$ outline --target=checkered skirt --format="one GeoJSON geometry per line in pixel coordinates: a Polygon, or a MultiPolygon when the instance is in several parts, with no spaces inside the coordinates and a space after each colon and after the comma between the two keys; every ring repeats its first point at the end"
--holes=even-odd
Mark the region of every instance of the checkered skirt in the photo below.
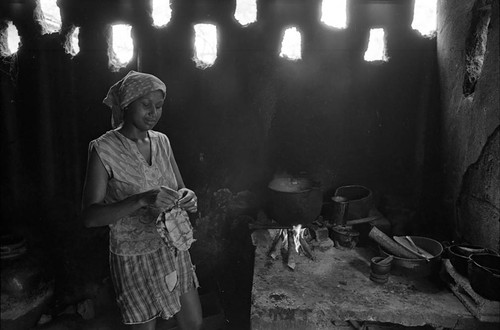
{"type": "Polygon", "coordinates": [[[142,255],[122,256],[110,252],[110,261],[111,275],[115,290],[118,305],[121,311],[123,322],[127,324],[145,323],[157,317],[168,319],[175,315],[181,308],[180,299],[181,295],[199,286],[194,267],[191,261],[189,251],[181,251],[165,246],[154,252],[142,255]],[[174,288],[170,291],[167,282],[167,275],[171,275],[175,270],[177,274],[177,281],[174,288]]]}

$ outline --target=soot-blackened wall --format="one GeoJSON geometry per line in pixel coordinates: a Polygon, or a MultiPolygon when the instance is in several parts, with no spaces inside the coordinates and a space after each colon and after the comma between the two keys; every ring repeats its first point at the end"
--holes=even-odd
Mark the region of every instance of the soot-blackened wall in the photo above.
{"type": "Polygon", "coordinates": [[[499,10],[498,1],[482,0],[471,0],[454,4],[443,0],[439,9],[438,52],[441,82],[442,105],[443,159],[445,191],[443,207],[445,218],[453,224],[455,239],[490,248],[498,251],[500,247],[500,117],[499,74],[499,10]]]}

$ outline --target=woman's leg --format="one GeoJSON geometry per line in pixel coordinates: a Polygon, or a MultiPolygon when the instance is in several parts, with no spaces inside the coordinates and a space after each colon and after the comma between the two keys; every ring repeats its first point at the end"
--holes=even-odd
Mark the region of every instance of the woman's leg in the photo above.
{"type": "Polygon", "coordinates": [[[135,330],[155,330],[156,324],[156,318],[152,320],[145,323],[138,324],[134,324],[130,326],[130,329],[135,330]]]}
{"type": "Polygon", "coordinates": [[[198,293],[196,288],[193,289],[180,296],[181,309],[175,316],[180,329],[185,330],[197,330],[201,329],[202,325],[202,312],[201,305],[198,293]]]}

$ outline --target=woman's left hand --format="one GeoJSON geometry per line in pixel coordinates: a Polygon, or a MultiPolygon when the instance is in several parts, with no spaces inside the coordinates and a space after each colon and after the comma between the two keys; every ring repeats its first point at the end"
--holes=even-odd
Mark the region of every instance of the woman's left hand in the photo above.
{"type": "Polygon", "coordinates": [[[197,212],[197,198],[194,192],[191,190],[187,188],[182,188],[178,190],[178,191],[181,196],[181,197],[178,202],[178,205],[183,209],[191,213],[193,213],[197,212]]]}

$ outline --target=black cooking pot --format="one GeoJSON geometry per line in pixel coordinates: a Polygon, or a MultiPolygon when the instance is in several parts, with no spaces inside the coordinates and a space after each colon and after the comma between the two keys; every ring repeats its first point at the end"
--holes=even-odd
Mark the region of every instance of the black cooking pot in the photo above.
{"type": "Polygon", "coordinates": [[[455,270],[460,274],[468,278],[468,260],[471,255],[488,253],[489,254],[496,254],[494,251],[480,246],[465,244],[456,244],[452,245],[446,246],[446,252],[449,259],[455,270]]]}
{"type": "Polygon", "coordinates": [[[473,290],[485,298],[491,300],[500,301],[500,256],[493,254],[478,254],[469,256],[468,267],[468,274],[471,286],[473,290]]]}
{"type": "Polygon", "coordinates": [[[301,224],[303,225],[313,222],[320,215],[323,202],[322,192],[319,185],[311,180],[304,178],[283,177],[274,179],[267,185],[270,191],[268,208],[271,218],[280,224],[288,226],[301,224]]]}

